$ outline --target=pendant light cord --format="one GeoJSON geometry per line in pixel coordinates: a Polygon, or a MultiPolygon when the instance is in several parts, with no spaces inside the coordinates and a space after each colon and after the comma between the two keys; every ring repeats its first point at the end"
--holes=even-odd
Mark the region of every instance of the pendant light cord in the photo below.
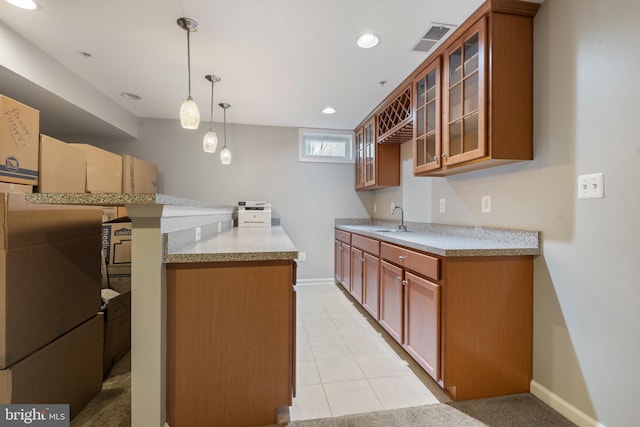
{"type": "Polygon", "coordinates": [[[223,130],[224,134],[224,144],[225,148],[227,146],[226,141],[227,141],[226,132],[226,108],[224,108],[224,126],[223,130]]]}
{"type": "Polygon", "coordinates": [[[211,81],[212,85],[211,92],[211,99],[210,118],[210,130],[213,130],[213,108],[214,88],[214,81],[215,77],[213,76],[211,76],[211,81]]]}
{"type": "Polygon", "coordinates": [[[189,98],[191,98],[191,88],[190,69],[190,29],[186,27],[187,34],[188,54],[188,90],[189,98]]]}

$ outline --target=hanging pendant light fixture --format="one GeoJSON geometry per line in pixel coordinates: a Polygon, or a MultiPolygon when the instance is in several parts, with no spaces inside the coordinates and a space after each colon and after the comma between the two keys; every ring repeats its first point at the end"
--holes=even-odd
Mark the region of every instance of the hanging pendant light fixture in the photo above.
{"type": "Polygon", "coordinates": [[[214,85],[221,80],[220,77],[213,75],[206,75],[205,78],[211,82],[211,93],[210,124],[208,132],[204,135],[203,142],[203,148],[204,152],[210,153],[214,153],[217,147],[218,141],[217,135],[213,129],[213,105],[214,89],[214,85]]]}
{"type": "Polygon", "coordinates": [[[200,117],[199,111],[197,105],[191,96],[190,62],[190,33],[198,31],[199,25],[195,20],[183,17],[177,20],[178,25],[187,32],[188,71],[188,97],[183,102],[180,109],[180,116],[181,126],[186,129],[196,129],[199,127],[200,117]]]}
{"type": "Polygon", "coordinates": [[[231,152],[227,146],[226,125],[226,109],[230,108],[230,104],[226,103],[220,103],[219,106],[224,109],[223,136],[224,134],[224,145],[220,153],[220,157],[222,165],[229,165],[231,162],[231,152]]]}

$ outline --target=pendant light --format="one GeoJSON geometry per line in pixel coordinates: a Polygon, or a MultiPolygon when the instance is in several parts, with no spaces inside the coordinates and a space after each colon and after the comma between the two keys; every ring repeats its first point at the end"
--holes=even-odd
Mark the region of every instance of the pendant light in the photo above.
{"type": "Polygon", "coordinates": [[[187,32],[188,71],[188,97],[183,102],[180,109],[180,116],[181,126],[186,129],[196,129],[199,127],[200,117],[199,111],[197,105],[191,96],[190,62],[190,33],[198,31],[199,25],[195,20],[188,18],[179,18],[177,21],[178,25],[187,32]]]}
{"type": "Polygon", "coordinates": [[[204,152],[210,153],[214,153],[217,147],[218,141],[217,135],[213,129],[213,105],[214,89],[214,85],[221,80],[220,77],[213,75],[206,75],[205,78],[211,82],[211,93],[210,124],[208,132],[204,135],[203,142],[203,148],[204,152]]]}
{"type": "Polygon", "coordinates": [[[224,134],[224,145],[220,153],[220,157],[222,165],[229,165],[231,162],[231,152],[227,146],[226,125],[226,111],[231,105],[227,103],[220,103],[219,106],[224,109],[223,136],[224,134]]]}

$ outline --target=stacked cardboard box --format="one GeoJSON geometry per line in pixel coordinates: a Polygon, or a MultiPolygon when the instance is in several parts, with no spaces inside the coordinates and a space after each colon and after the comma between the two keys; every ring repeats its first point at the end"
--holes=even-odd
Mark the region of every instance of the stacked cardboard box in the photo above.
{"type": "Polygon", "coordinates": [[[158,172],[157,165],[134,157],[129,155],[123,155],[123,184],[122,193],[157,193],[157,188],[156,184],[158,177],[158,172]]]}
{"type": "Polygon", "coordinates": [[[60,207],[26,204],[23,193],[0,193],[0,391],[0,403],[72,403],[72,414],[82,402],[87,403],[101,388],[103,334],[93,326],[80,327],[90,322],[103,324],[95,318],[101,307],[100,292],[100,245],[101,210],[96,208],[60,207]],[[66,358],[82,362],[82,368],[76,363],[77,375],[66,376],[73,365],[67,365],[66,358]],[[57,401],[41,400],[50,396],[56,396],[57,401]],[[39,381],[32,381],[46,371],[39,381]],[[96,347],[101,351],[99,355],[94,355],[96,347]]]}
{"type": "Polygon", "coordinates": [[[104,312],[106,316],[105,333],[105,343],[103,359],[103,372],[106,377],[110,369],[131,349],[131,222],[128,216],[103,223],[102,228],[102,251],[104,258],[104,263],[107,289],[103,289],[103,299],[105,303],[104,312]]]}
{"type": "Polygon", "coordinates": [[[87,158],[86,151],[76,146],[45,135],[41,135],[40,148],[40,156],[39,160],[40,170],[39,192],[44,193],[86,193],[86,178],[87,158]]]}
{"type": "Polygon", "coordinates": [[[39,111],[10,98],[0,95],[0,181],[33,186],[38,185],[39,128],[39,111]]]}

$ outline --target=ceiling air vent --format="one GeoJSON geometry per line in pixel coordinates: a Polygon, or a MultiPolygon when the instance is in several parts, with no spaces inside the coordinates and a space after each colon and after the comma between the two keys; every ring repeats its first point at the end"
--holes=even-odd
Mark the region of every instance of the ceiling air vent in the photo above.
{"type": "Polygon", "coordinates": [[[428,29],[411,50],[417,52],[428,52],[432,49],[449,35],[455,27],[455,25],[436,23],[432,23],[428,29]]]}

